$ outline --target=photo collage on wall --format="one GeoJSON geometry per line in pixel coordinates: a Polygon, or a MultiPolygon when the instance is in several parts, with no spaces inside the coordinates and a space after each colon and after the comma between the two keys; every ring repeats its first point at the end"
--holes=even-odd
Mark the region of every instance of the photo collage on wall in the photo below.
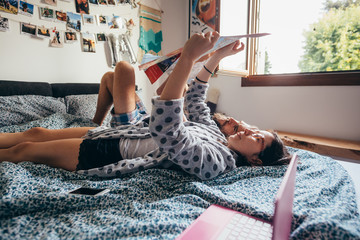
{"type": "MultiPolygon", "coordinates": [[[[97,0],[74,0],[74,5],[76,12],[66,12],[56,9],[57,4],[57,0],[40,0],[50,6],[38,6],[26,2],[26,0],[0,0],[0,11],[16,15],[20,14],[32,18],[37,7],[39,14],[39,19],[49,22],[64,23],[65,30],[56,29],[56,27],[50,27],[38,26],[27,21],[23,22],[19,21],[21,34],[39,38],[48,38],[50,47],[62,48],[65,43],[73,43],[79,40],[77,34],[80,34],[80,39],[83,52],[95,52],[95,46],[96,42],[102,42],[106,41],[106,34],[102,32],[96,33],[83,32],[83,26],[99,26],[105,29],[123,29],[128,28],[128,22],[133,23],[132,18],[128,21],[122,17],[114,15],[110,16],[101,14],[95,15],[91,15],[89,5],[100,6],[118,6],[128,4],[133,8],[137,7],[135,0],[102,0],[102,2],[97,0]]],[[[6,32],[10,30],[9,18],[0,16],[0,31],[6,32]]],[[[71,4],[71,0],[62,0],[71,4]]],[[[11,18],[10,21],[17,21],[11,18]]]]}

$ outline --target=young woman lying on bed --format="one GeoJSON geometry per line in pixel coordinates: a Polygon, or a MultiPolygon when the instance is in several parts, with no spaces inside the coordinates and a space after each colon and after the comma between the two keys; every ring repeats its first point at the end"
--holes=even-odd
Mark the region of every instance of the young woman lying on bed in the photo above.
{"type": "Polygon", "coordinates": [[[131,65],[125,62],[118,63],[113,73],[106,73],[101,80],[97,110],[93,121],[100,124],[112,104],[115,106],[111,111],[113,116],[111,127],[85,128],[74,128],[55,130],[49,130],[41,128],[34,128],[21,133],[6,133],[0,134],[0,161],[8,161],[16,163],[24,161],[46,164],[52,167],[61,168],[71,171],[77,171],[83,174],[112,177],[160,166],[164,168],[177,167],[202,179],[210,179],[235,168],[243,163],[241,159],[250,165],[272,165],[288,163],[289,155],[277,134],[271,131],[265,131],[230,118],[215,116],[216,123],[212,119],[209,109],[205,103],[205,99],[208,86],[207,81],[222,58],[238,53],[244,49],[244,45],[238,41],[216,51],[210,58],[195,80],[192,81],[184,97],[183,93],[191,70],[195,61],[203,54],[213,47],[219,37],[218,32],[210,32],[205,34],[196,34],[186,42],[181,56],[175,68],[169,78],[160,96],[155,97],[151,100],[153,105],[151,116],[147,114],[140,100],[135,94],[135,74],[131,65]],[[188,121],[183,120],[184,111],[188,121]]]}

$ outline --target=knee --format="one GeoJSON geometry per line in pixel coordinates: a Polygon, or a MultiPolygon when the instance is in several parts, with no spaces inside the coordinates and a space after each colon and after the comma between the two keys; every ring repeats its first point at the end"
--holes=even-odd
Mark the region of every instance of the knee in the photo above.
{"type": "Polygon", "coordinates": [[[109,84],[112,84],[114,76],[114,73],[109,71],[110,72],[106,72],[102,77],[101,80],[101,84],[104,84],[105,86],[109,86],[109,84]]]}
{"type": "Polygon", "coordinates": [[[41,136],[47,134],[48,129],[47,129],[40,127],[35,127],[33,128],[32,128],[24,132],[24,134],[25,136],[30,138],[32,137],[36,137],[41,136]]]}
{"type": "Polygon", "coordinates": [[[127,73],[134,73],[134,69],[132,65],[129,63],[125,61],[121,61],[117,63],[115,68],[115,72],[121,72],[122,74],[127,73]]]}
{"type": "Polygon", "coordinates": [[[9,157],[9,158],[12,162],[16,162],[27,161],[26,157],[27,157],[28,154],[26,154],[27,149],[31,148],[31,146],[35,143],[31,142],[22,142],[8,149],[9,157]]]}

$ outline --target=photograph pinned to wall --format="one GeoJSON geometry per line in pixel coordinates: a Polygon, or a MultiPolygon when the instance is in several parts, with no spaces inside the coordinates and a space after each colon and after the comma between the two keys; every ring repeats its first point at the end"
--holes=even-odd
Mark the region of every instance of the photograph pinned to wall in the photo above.
{"type": "Polygon", "coordinates": [[[99,5],[98,0],[89,0],[90,5],[91,4],[98,5],[98,3],[99,5]]]}
{"type": "Polygon", "coordinates": [[[82,14],[83,20],[84,25],[88,25],[92,26],[90,25],[94,26],[95,24],[95,19],[94,15],[84,14],[82,14]]]}
{"type": "Polygon", "coordinates": [[[43,26],[42,27],[38,26],[37,29],[37,37],[44,38],[49,38],[50,36],[50,32],[51,32],[50,28],[47,28],[43,26]]]}
{"type": "Polygon", "coordinates": [[[106,35],[103,33],[97,33],[96,36],[97,42],[105,42],[106,40],[106,35]]]}
{"type": "Polygon", "coordinates": [[[98,4],[101,6],[107,6],[107,0],[98,0],[98,4]]]}
{"type": "Polygon", "coordinates": [[[95,38],[94,34],[87,33],[83,33],[81,34],[82,38],[82,51],[85,52],[90,52],[95,53],[95,38]]]}
{"type": "Polygon", "coordinates": [[[77,41],[77,36],[76,32],[66,31],[65,34],[65,43],[73,43],[77,41]]]}
{"type": "Polygon", "coordinates": [[[15,15],[18,14],[18,0],[0,0],[0,10],[1,10],[8,13],[15,14],[15,15]]]}
{"type": "Polygon", "coordinates": [[[19,14],[21,14],[27,16],[32,17],[34,13],[34,5],[20,0],[19,3],[19,14]]]}
{"type": "Polygon", "coordinates": [[[107,0],[108,6],[116,6],[116,4],[115,0],[107,0]]]}
{"type": "Polygon", "coordinates": [[[67,22],[66,26],[68,30],[73,30],[79,32],[81,31],[81,15],[79,14],[74,13],[70,12],[67,12],[67,22]]]}
{"type": "Polygon", "coordinates": [[[76,12],[82,14],[87,14],[91,13],[89,11],[89,4],[88,0],[75,0],[75,2],[76,12]]]}
{"type": "Polygon", "coordinates": [[[98,15],[98,22],[99,26],[107,26],[108,18],[107,16],[103,15],[98,15]]]}
{"type": "Polygon", "coordinates": [[[189,37],[196,33],[205,33],[211,31],[220,31],[220,0],[190,0],[190,22],[189,37]]]}
{"type": "Polygon", "coordinates": [[[44,0],[45,3],[50,5],[53,6],[57,6],[57,0],[44,0]]]}
{"type": "Polygon", "coordinates": [[[65,23],[67,20],[67,14],[66,12],[58,11],[56,9],[55,13],[56,21],[65,23]]]}
{"type": "Polygon", "coordinates": [[[21,34],[31,35],[32,36],[36,36],[36,27],[37,29],[36,25],[31,24],[27,23],[23,23],[22,21],[21,26],[21,34]]]}
{"type": "Polygon", "coordinates": [[[54,21],[55,17],[55,13],[54,10],[46,7],[39,7],[40,20],[41,19],[43,20],[54,21]]]}
{"type": "Polygon", "coordinates": [[[6,32],[4,31],[10,31],[9,22],[8,18],[0,17],[0,31],[6,32]]]}
{"type": "Polygon", "coordinates": [[[62,48],[64,45],[64,33],[63,35],[62,31],[56,30],[56,28],[55,28],[51,31],[50,32],[50,47],[62,48]]]}
{"type": "Polygon", "coordinates": [[[122,18],[118,16],[114,16],[110,17],[110,18],[108,22],[108,25],[110,29],[123,29],[124,27],[123,18],[122,18]]]}

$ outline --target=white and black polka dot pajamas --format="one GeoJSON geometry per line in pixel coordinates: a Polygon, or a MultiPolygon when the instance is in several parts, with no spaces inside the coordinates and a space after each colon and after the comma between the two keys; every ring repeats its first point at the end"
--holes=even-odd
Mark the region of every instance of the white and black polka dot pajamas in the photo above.
{"type": "Polygon", "coordinates": [[[98,168],[86,170],[80,170],[77,172],[85,174],[111,177],[155,167],[160,167],[167,168],[175,164],[182,168],[183,170],[204,180],[213,178],[236,167],[235,160],[236,154],[220,142],[226,142],[225,138],[211,117],[210,111],[205,102],[206,94],[208,88],[208,84],[202,84],[192,81],[188,90],[184,98],[169,101],[161,100],[157,97],[152,99],[153,106],[149,126],[145,123],[141,122],[135,125],[120,126],[115,128],[100,127],[90,131],[85,138],[95,139],[98,138],[147,138],[152,137],[159,147],[144,156],[133,159],[127,159],[98,168]],[[184,107],[188,121],[183,122],[184,107]]]}

